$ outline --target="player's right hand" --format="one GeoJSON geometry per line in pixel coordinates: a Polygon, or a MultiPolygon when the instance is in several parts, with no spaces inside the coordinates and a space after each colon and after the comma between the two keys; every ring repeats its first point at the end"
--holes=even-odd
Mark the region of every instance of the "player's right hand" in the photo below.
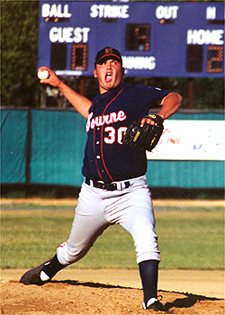
{"type": "Polygon", "coordinates": [[[56,76],[55,72],[48,68],[49,67],[43,66],[39,68],[38,71],[42,71],[47,70],[49,72],[49,76],[48,79],[42,80],[44,79],[40,80],[40,83],[45,84],[49,84],[55,87],[58,87],[60,84],[61,80],[56,76]]]}

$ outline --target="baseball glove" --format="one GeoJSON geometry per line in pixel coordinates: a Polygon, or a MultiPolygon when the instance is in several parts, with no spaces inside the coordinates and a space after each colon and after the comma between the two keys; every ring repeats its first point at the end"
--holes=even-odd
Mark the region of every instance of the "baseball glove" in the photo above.
{"type": "Polygon", "coordinates": [[[142,128],[140,125],[142,119],[140,119],[133,121],[131,125],[128,127],[127,131],[123,134],[122,141],[123,144],[132,146],[137,148],[141,150],[145,150],[152,151],[153,149],[157,144],[160,138],[163,131],[163,120],[160,116],[153,114],[149,114],[145,117],[150,119],[157,123],[157,125],[156,126],[145,122],[145,123],[142,128]]]}

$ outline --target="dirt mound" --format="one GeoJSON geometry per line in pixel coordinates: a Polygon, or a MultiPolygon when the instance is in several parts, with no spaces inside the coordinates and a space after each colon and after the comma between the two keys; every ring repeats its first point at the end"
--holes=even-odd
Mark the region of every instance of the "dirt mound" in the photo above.
{"type": "MultiPolygon", "coordinates": [[[[35,198],[16,198],[12,199],[8,198],[2,198],[1,200],[1,204],[7,205],[20,204],[32,204],[46,206],[46,205],[65,206],[69,206],[76,207],[77,205],[78,200],[77,199],[73,199],[65,198],[67,199],[45,198],[47,199],[43,198],[33,197],[35,198]]],[[[224,207],[225,205],[225,204],[224,200],[180,200],[170,199],[166,199],[164,200],[153,200],[154,206],[157,207],[157,206],[161,207],[166,206],[177,207],[179,206],[180,208],[185,207],[224,207]]]]}
{"type": "MultiPolygon", "coordinates": [[[[31,285],[26,286],[15,281],[8,281],[4,280],[2,284],[2,310],[1,314],[9,314],[50,315],[56,315],[79,314],[83,315],[90,314],[118,315],[157,314],[153,311],[142,309],[142,290],[91,282],[79,282],[74,280],[58,281],[52,281],[42,286],[31,285]]],[[[197,315],[215,315],[224,314],[224,300],[220,299],[204,297],[204,296],[182,293],[159,291],[160,298],[167,310],[174,314],[197,315]]]]}

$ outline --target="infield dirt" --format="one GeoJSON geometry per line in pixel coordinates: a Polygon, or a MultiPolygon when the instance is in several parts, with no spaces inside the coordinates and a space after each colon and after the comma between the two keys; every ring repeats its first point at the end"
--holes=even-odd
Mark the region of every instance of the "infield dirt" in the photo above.
{"type": "MultiPolygon", "coordinates": [[[[166,199],[164,200],[153,200],[154,207],[155,206],[167,206],[192,207],[225,207],[225,201],[223,200],[182,200],[170,199],[166,199]]],[[[40,198],[34,197],[36,198],[17,198],[13,199],[9,198],[2,198],[1,200],[1,204],[26,204],[47,205],[54,205],[61,206],[59,205],[72,206],[76,206],[78,201],[77,199],[62,199],[40,198]]]]}
{"type": "MultiPolygon", "coordinates": [[[[26,286],[19,283],[19,279],[26,270],[20,270],[2,270],[2,310],[1,314],[7,314],[12,315],[16,314],[61,315],[74,314],[87,315],[92,314],[117,315],[156,314],[152,311],[142,309],[142,292],[137,270],[82,270],[70,269],[59,272],[53,280],[43,286],[30,285],[26,286]]],[[[224,315],[225,312],[223,294],[224,275],[223,271],[169,270],[161,270],[159,274],[159,289],[158,294],[167,310],[175,314],[196,315],[224,315]],[[167,290],[161,288],[168,288],[167,290]]],[[[158,312],[157,314],[164,314],[162,312],[158,312]]]]}

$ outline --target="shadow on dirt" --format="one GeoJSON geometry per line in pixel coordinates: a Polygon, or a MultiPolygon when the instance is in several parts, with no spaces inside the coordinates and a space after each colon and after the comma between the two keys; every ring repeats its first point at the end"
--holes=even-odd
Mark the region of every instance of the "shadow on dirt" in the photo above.
{"type": "MultiPolygon", "coordinates": [[[[177,298],[172,302],[168,302],[164,305],[166,310],[167,311],[168,311],[172,308],[190,308],[195,305],[196,302],[203,301],[216,301],[223,300],[223,299],[208,297],[199,295],[180,292],[166,291],[159,290],[158,293],[168,293],[181,294],[182,296],[181,298],[177,298]]],[[[89,282],[80,282],[75,280],[71,280],[55,281],[53,280],[50,282],[55,283],[62,283],[77,286],[85,286],[99,288],[117,288],[126,289],[130,290],[135,288],[129,287],[125,287],[117,285],[112,285],[99,283],[89,282]]]]}
{"type": "Polygon", "coordinates": [[[72,285],[79,285],[91,287],[102,288],[116,288],[129,289],[133,289],[130,287],[125,287],[117,285],[104,284],[100,283],[88,282],[83,282],[75,280],[60,280],[62,281],[54,280],[49,281],[52,283],[62,283],[72,285]]]}
{"type": "MultiPolygon", "coordinates": [[[[165,308],[168,310],[174,307],[177,308],[189,308],[195,305],[196,302],[203,301],[214,301],[223,300],[218,298],[213,298],[199,295],[186,293],[179,292],[179,293],[185,296],[185,297],[175,299],[173,302],[170,302],[165,304],[165,308]]],[[[160,292],[178,293],[178,292],[166,291],[162,291],[160,292]]]]}

